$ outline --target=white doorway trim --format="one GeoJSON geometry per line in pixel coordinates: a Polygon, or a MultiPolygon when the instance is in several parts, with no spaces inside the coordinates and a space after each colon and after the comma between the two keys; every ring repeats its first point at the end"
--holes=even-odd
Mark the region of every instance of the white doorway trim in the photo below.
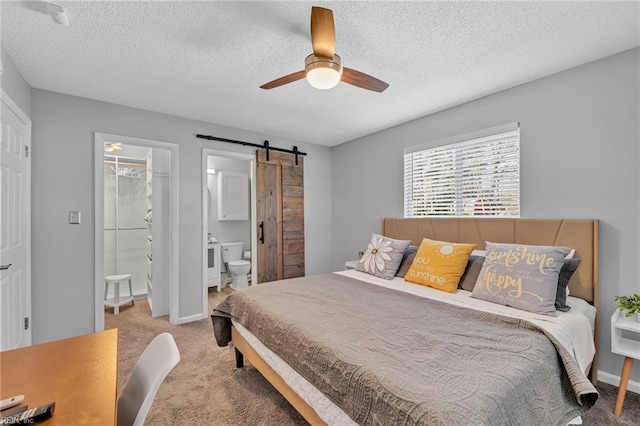
{"type": "Polygon", "coordinates": [[[5,91],[6,90],[2,89],[2,100],[18,117],[24,124],[29,126],[29,129],[31,126],[31,121],[29,118],[13,100],[5,91]]]}
{"type": "Polygon", "coordinates": [[[256,160],[255,155],[235,152],[203,148],[202,153],[202,241],[203,266],[201,280],[203,288],[203,313],[208,313],[208,289],[207,285],[208,243],[208,206],[206,202],[208,195],[208,175],[207,170],[208,166],[207,161],[209,156],[214,156],[242,160],[250,162],[250,173],[251,201],[250,206],[251,248],[251,271],[257,271],[257,255],[256,204],[256,160]]]}
{"type": "MultiPolygon", "coordinates": [[[[32,141],[31,139],[32,123],[30,119],[5,91],[1,88],[1,102],[13,112],[18,119],[24,124],[24,145],[29,152],[27,162],[25,167],[24,186],[25,193],[22,194],[23,209],[20,213],[24,226],[25,233],[23,242],[25,250],[24,274],[25,278],[25,299],[24,314],[28,320],[28,328],[24,330],[22,321],[18,322],[17,326],[23,333],[24,340],[20,346],[32,346],[33,324],[32,309],[31,254],[31,176],[32,141]]],[[[3,259],[0,259],[2,264],[7,262],[3,259]]],[[[14,348],[3,348],[6,349],[16,349],[14,348]]],[[[9,238],[8,234],[5,238],[9,238]]]]}
{"type": "Polygon", "coordinates": [[[117,140],[124,144],[137,145],[152,148],[161,148],[171,150],[170,201],[170,268],[169,291],[169,322],[174,325],[181,322],[179,317],[178,258],[179,234],[179,207],[178,179],[179,173],[178,148],[177,144],[125,136],[95,132],[94,139],[94,193],[95,255],[94,262],[95,278],[95,332],[104,330],[104,197],[104,143],[108,140],[117,140]]]}

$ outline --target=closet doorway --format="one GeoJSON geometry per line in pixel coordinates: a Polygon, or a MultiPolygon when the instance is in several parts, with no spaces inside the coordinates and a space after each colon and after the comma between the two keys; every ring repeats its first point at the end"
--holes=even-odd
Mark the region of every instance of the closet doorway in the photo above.
{"type": "Polygon", "coordinates": [[[115,286],[119,286],[121,302],[130,303],[129,283],[135,299],[147,299],[152,317],[169,316],[169,321],[174,324],[177,313],[177,240],[177,186],[177,145],[120,136],[95,133],[95,227],[96,249],[95,265],[96,307],[96,331],[104,329],[104,314],[116,313],[115,286]],[[105,288],[106,276],[120,276],[124,281],[105,288]]]}

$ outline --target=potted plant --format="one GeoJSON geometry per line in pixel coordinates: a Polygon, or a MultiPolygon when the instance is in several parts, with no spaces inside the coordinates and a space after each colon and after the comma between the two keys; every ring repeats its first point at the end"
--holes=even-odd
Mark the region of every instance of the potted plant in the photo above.
{"type": "Polygon", "coordinates": [[[618,302],[618,306],[622,312],[624,312],[627,317],[631,316],[635,316],[636,321],[640,322],[640,294],[635,294],[631,295],[615,296],[615,300],[618,302]]]}

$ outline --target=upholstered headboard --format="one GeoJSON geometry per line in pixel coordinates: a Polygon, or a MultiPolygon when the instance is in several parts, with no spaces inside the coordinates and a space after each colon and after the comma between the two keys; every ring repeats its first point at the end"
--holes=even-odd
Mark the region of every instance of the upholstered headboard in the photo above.
{"type": "Polygon", "coordinates": [[[537,245],[550,245],[570,247],[575,249],[578,257],[582,259],[576,271],[569,282],[570,295],[584,299],[598,308],[598,220],[586,219],[542,219],[444,218],[383,218],[383,234],[391,238],[412,240],[412,244],[419,245],[423,238],[452,242],[475,243],[478,249],[485,249],[485,241],[537,245]]]}
{"type": "MultiPolygon", "coordinates": [[[[383,218],[383,235],[397,239],[411,240],[413,245],[419,245],[423,238],[452,242],[475,243],[478,249],[484,249],[486,240],[492,242],[563,246],[574,248],[578,256],[582,259],[568,286],[571,296],[580,297],[599,309],[599,281],[598,220],[588,219],[500,219],[486,218],[480,219],[468,218],[383,218]]],[[[590,378],[593,383],[597,384],[597,352],[591,366],[590,378]]],[[[596,320],[593,340],[598,347],[598,329],[596,320]]]]}

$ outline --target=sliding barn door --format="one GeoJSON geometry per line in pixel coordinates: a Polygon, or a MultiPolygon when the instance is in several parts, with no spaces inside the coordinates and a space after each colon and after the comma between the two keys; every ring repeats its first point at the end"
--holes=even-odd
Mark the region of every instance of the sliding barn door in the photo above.
{"type": "Polygon", "coordinates": [[[303,157],[298,155],[298,165],[293,154],[269,151],[269,161],[264,150],[257,150],[257,177],[256,182],[257,192],[258,266],[257,283],[304,276],[304,228],[303,157]]]}

